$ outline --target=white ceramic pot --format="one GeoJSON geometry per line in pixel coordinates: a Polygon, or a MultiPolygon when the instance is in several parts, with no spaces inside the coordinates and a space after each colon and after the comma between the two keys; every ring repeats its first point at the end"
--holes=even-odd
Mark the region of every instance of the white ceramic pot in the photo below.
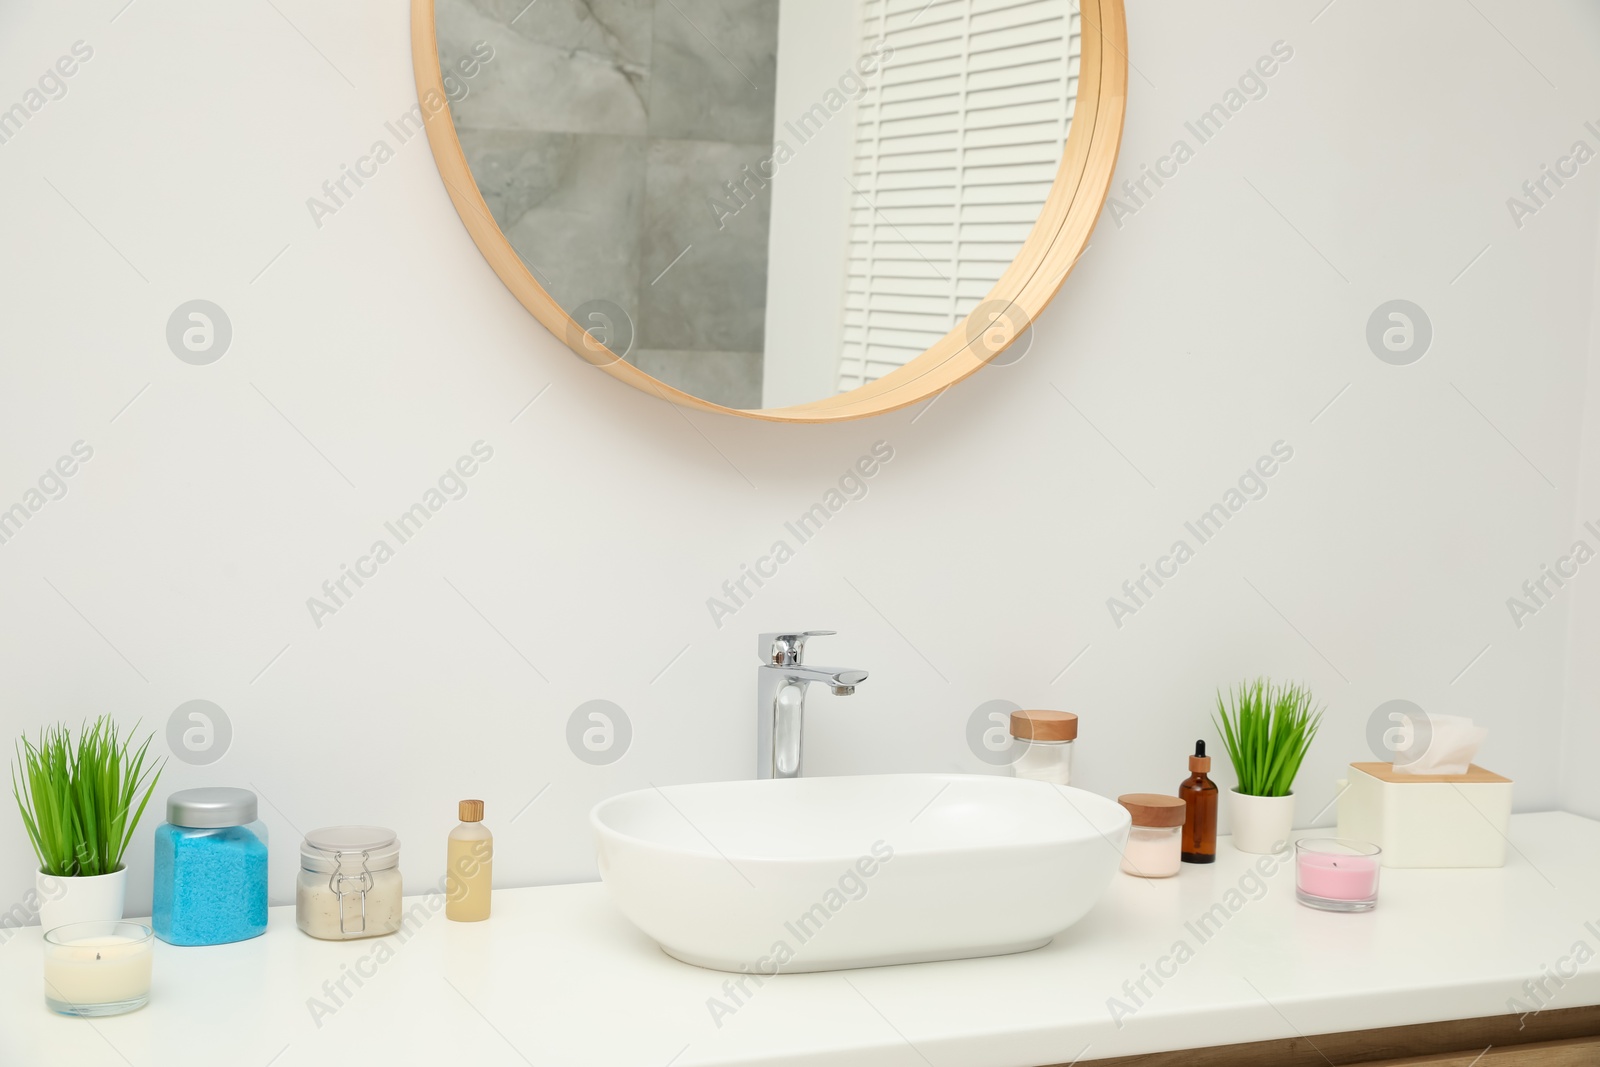
{"type": "Polygon", "coordinates": [[[36,876],[36,889],[41,927],[46,931],[72,923],[123,919],[127,874],[125,868],[109,874],[85,877],[56,877],[39,872],[36,876]]]}
{"type": "Polygon", "coordinates": [[[1240,851],[1255,854],[1273,854],[1287,847],[1292,831],[1294,812],[1294,793],[1280,797],[1263,797],[1244,794],[1235,789],[1229,792],[1229,806],[1233,846],[1240,851]]]}

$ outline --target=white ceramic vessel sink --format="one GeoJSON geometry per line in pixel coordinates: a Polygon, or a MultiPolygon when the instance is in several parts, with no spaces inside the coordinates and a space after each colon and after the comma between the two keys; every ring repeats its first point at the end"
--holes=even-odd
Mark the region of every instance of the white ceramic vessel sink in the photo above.
{"type": "Polygon", "coordinates": [[[1038,948],[1089,912],[1117,871],[1131,818],[1119,804],[1084,790],[1004,777],[908,774],[743,781],[672,786],[623,794],[598,804],[591,814],[602,877],[623,913],[674,957],[709,968],[766,973],[826,970],[994,955],[1038,948]]]}

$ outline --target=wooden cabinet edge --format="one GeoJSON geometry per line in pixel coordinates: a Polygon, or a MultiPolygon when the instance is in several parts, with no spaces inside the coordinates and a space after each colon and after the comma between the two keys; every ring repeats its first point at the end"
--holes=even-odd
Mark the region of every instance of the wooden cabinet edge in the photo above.
{"type": "Polygon", "coordinates": [[[1564,1040],[1470,1050],[1397,1060],[1375,1061],[1363,1067],[1593,1067],[1600,1062],[1600,1037],[1585,1037],[1564,1040]]]}
{"type": "Polygon", "coordinates": [[[1476,1067],[1588,1067],[1600,1064],[1600,1005],[1550,1010],[1527,1016],[1507,1015],[1337,1033],[1079,1061],[1077,1067],[1339,1067],[1467,1067],[1480,1055],[1476,1067]]]}

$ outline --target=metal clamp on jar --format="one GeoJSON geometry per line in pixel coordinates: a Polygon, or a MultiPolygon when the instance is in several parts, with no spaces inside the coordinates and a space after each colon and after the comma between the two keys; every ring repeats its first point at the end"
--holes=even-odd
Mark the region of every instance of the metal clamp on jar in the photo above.
{"type": "Polygon", "coordinates": [[[393,830],[372,826],[325,827],[308,833],[301,845],[301,871],[296,882],[297,926],[310,936],[330,940],[346,940],[390,934],[399,929],[402,912],[402,882],[398,867],[400,844],[393,830]]]}

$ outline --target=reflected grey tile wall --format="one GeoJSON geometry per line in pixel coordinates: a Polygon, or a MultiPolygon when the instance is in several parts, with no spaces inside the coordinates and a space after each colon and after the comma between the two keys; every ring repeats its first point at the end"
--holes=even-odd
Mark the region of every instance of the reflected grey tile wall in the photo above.
{"type": "MultiPolygon", "coordinates": [[[[667,350],[762,351],[764,338],[768,235],[770,222],[770,188],[753,168],[771,153],[770,145],[651,139],[646,176],[642,263],[648,283],[643,289],[638,334],[641,347],[667,350]],[[744,182],[749,203],[735,214],[713,211],[709,202],[727,181],[744,182]]],[[[725,195],[716,199],[735,206],[739,202],[725,195]]]]}
{"type": "Polygon", "coordinates": [[[495,47],[495,58],[451,111],[470,166],[494,217],[528,266],[564,308],[604,298],[625,308],[635,321],[637,366],[679,388],[734,407],[760,406],[771,188],[741,170],[772,154],[779,0],[537,0],[437,0],[440,60],[448,63],[482,40],[495,47]],[[726,182],[743,184],[747,207],[729,195],[726,182]],[[715,200],[740,210],[732,216],[711,206],[715,200]]]}
{"type": "Polygon", "coordinates": [[[452,105],[452,116],[459,129],[518,129],[546,132],[645,134],[647,127],[646,103],[654,20],[654,0],[539,0],[531,5],[523,0],[438,0],[435,11],[441,61],[466,53],[475,41],[491,42],[496,54],[466,98],[452,105]]]}
{"type": "Polygon", "coordinates": [[[570,309],[601,295],[622,307],[637,323],[639,316],[640,241],[647,146],[643,138],[611,135],[463,129],[458,132],[478,186],[494,218],[539,281],[563,307],[570,309]]]}
{"type": "Polygon", "coordinates": [[[772,141],[774,127],[779,0],[656,0],[655,33],[649,101],[649,130],[653,137],[735,142],[772,141]]]}

